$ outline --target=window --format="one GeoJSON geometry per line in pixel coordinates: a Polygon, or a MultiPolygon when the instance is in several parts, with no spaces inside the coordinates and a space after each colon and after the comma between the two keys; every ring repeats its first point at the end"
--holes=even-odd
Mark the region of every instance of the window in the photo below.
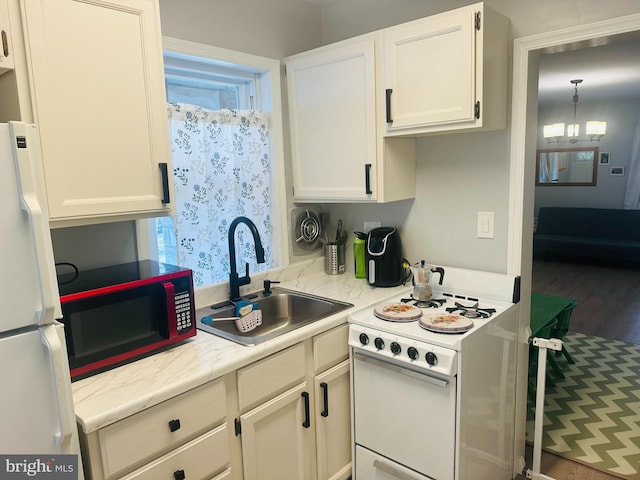
{"type": "Polygon", "coordinates": [[[283,186],[281,111],[272,105],[279,105],[279,62],[206,46],[165,38],[165,78],[175,191],[176,216],[156,218],[149,222],[149,256],[163,262],[193,269],[196,287],[227,281],[229,272],[228,226],[236,216],[246,216],[256,224],[265,250],[266,263],[257,265],[252,237],[248,229],[242,224],[236,230],[236,247],[237,271],[242,275],[248,262],[252,273],[281,265],[279,242],[282,213],[280,200],[283,186]]]}

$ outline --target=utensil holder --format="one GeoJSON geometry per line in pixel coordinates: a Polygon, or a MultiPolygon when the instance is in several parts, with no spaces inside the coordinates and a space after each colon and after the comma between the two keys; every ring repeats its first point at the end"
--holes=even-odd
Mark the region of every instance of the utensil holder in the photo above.
{"type": "Polygon", "coordinates": [[[341,274],[345,272],[345,243],[341,243],[337,244],[324,244],[325,266],[325,273],[331,275],[341,274]]]}

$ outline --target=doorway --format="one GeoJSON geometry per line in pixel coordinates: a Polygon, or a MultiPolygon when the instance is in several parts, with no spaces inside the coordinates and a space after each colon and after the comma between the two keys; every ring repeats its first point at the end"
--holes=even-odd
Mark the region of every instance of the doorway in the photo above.
{"type": "MultiPolygon", "coordinates": [[[[513,74],[513,91],[510,156],[511,160],[510,177],[510,200],[507,267],[508,272],[521,275],[523,292],[530,292],[532,283],[532,243],[534,200],[535,157],[537,141],[537,85],[540,55],[543,49],[570,44],[575,45],[586,45],[593,40],[640,30],[640,15],[631,15],[625,17],[543,34],[517,39],[514,43],[513,74]]],[[[520,381],[517,386],[516,441],[514,452],[514,466],[516,470],[524,457],[525,437],[527,381],[520,381]]],[[[520,326],[522,332],[526,332],[529,324],[530,300],[529,295],[523,295],[520,306],[520,326]]],[[[528,348],[521,348],[518,354],[518,379],[526,379],[528,367],[528,348]]]]}

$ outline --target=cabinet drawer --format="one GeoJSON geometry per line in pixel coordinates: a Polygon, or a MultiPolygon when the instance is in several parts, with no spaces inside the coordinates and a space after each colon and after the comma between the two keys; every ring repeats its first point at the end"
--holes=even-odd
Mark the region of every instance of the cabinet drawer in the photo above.
{"type": "Polygon", "coordinates": [[[227,409],[225,387],[222,380],[217,380],[192,390],[148,409],[102,429],[98,432],[103,468],[106,479],[111,477],[136,463],[146,461],[171,449],[220,423],[225,418],[227,409]]]}
{"type": "MultiPolygon", "coordinates": [[[[193,480],[207,480],[230,464],[230,449],[226,424],[212,431],[205,434],[125,477],[124,480],[152,480],[176,478],[175,473],[183,471],[186,479],[193,480]]],[[[214,480],[225,477],[223,471],[222,476],[215,476],[214,480]]]]}
{"type": "Polygon", "coordinates": [[[219,475],[211,479],[212,480],[229,480],[232,478],[231,474],[231,470],[230,468],[226,470],[219,475]]]}
{"type": "Polygon", "coordinates": [[[305,378],[305,343],[301,343],[242,369],[237,372],[239,405],[241,411],[245,411],[261,403],[295,385],[302,382],[305,378]]]}
{"type": "Polygon", "coordinates": [[[314,362],[314,372],[317,373],[331,367],[348,358],[348,323],[316,336],[313,340],[314,362]]]}

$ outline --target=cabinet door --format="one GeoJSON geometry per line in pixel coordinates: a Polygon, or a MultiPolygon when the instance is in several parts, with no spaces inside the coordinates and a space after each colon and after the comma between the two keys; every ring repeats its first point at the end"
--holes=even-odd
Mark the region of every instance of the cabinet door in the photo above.
{"type": "Polygon", "coordinates": [[[291,131],[294,196],[296,201],[335,200],[375,200],[376,170],[375,78],[374,39],[370,39],[335,46],[289,60],[286,65],[291,131]]]}
{"type": "Polygon", "coordinates": [[[348,478],[351,473],[351,434],[350,411],[350,376],[349,359],[315,377],[316,406],[317,454],[318,480],[340,480],[348,478]]]}
{"type": "MultiPolygon", "coordinates": [[[[157,212],[161,215],[169,212],[164,202],[163,166],[169,166],[168,132],[158,5],[155,0],[30,0],[22,2],[30,79],[34,96],[34,116],[40,132],[51,220],[157,212]]],[[[167,181],[171,181],[170,169],[167,181]]]]}
{"type": "Polygon", "coordinates": [[[476,95],[475,88],[475,11],[471,8],[465,8],[383,30],[383,49],[384,83],[387,94],[387,117],[387,128],[388,132],[409,127],[470,122],[474,120],[476,95]]]}
{"type": "Polygon", "coordinates": [[[7,0],[0,0],[0,75],[14,68],[14,64],[12,42],[7,0]]]}
{"type": "Polygon", "coordinates": [[[305,382],[241,416],[244,480],[303,480],[312,478],[312,461],[313,429],[302,425],[310,425],[310,408],[306,408],[308,404],[302,394],[309,393],[305,382]]]}

